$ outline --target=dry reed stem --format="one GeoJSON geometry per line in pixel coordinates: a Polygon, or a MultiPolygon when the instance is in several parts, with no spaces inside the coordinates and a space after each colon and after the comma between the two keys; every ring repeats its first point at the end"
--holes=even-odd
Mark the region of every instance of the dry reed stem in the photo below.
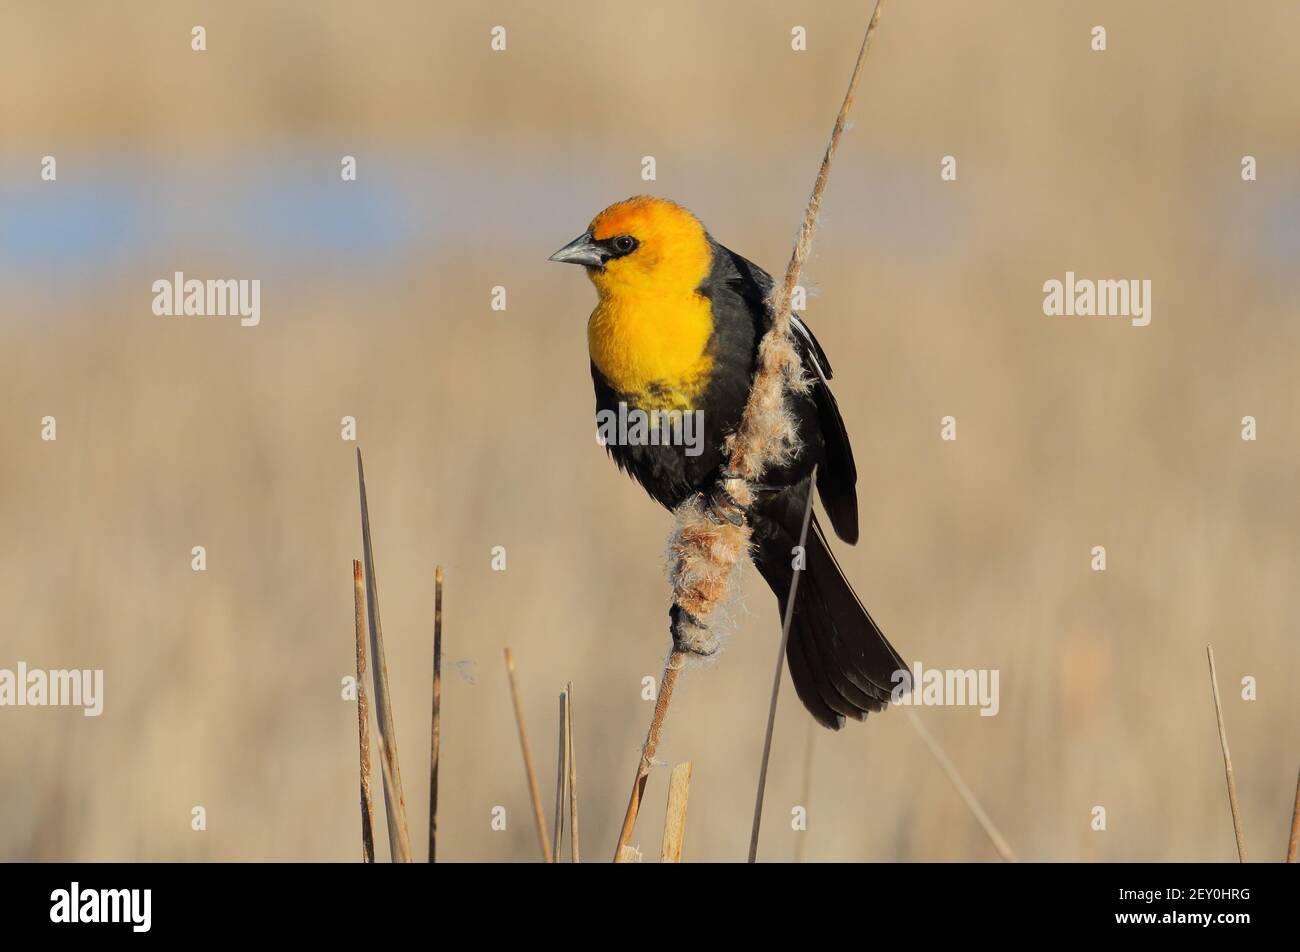
{"type": "MultiPolygon", "coordinates": [[[[749,863],[756,862],[763,804],[779,694],[785,657],[794,610],[796,596],[803,570],[797,567],[793,573],[789,591],[784,608],[783,622],[771,693],[757,788],[748,858],[749,863]]],[[[815,465],[809,478],[809,487],[799,540],[799,550],[804,553],[811,520],[815,492],[817,467],[815,465]]]]}
{"type": "MultiPolygon", "coordinates": [[[[768,411],[764,408],[782,403],[784,381],[801,376],[798,356],[790,348],[791,299],[802,269],[809,255],[831,166],[846,124],[861,76],[870,42],[879,23],[883,0],[877,0],[862,41],[842,104],[836,118],[797,236],[783,282],[774,288],[768,302],[773,324],[766,334],[760,348],[760,368],[744,412],[741,429],[733,444],[730,462],[732,469],[752,481],[760,479],[765,468],[778,455],[779,449],[763,439],[760,430],[766,425],[763,420],[768,411]]],[[[730,487],[734,495],[738,488],[749,494],[749,487],[730,487]]]]}
{"type": "Polygon", "coordinates": [[[552,862],[559,863],[562,855],[562,836],[566,798],[568,770],[567,717],[567,691],[562,691],[559,696],[559,724],[558,731],[557,784],[555,802],[555,817],[552,862]]]}
{"type": "MultiPolygon", "coordinates": [[[[394,782],[392,771],[393,762],[387,755],[387,750],[383,733],[379,732],[376,739],[381,767],[381,773],[386,793],[386,806],[388,803],[387,790],[393,788],[394,782]]],[[[394,846],[393,822],[389,821],[390,837],[390,862],[411,862],[410,858],[399,859],[398,847],[394,846]]]]}
{"type": "Polygon", "coordinates": [[[1243,863],[1247,861],[1247,852],[1233,769],[1229,751],[1218,686],[1214,655],[1212,645],[1207,645],[1207,654],[1218,729],[1224,763],[1229,802],[1239,859],[1243,863]]]}
{"type": "MultiPolygon", "coordinates": [[[[810,250],[833,158],[838,148],[862,73],[869,44],[878,26],[883,0],[877,0],[867,27],[808,202],[783,281],[773,287],[766,303],[773,322],[760,341],[754,379],[738,429],[726,439],[729,470],[737,476],[726,480],[726,489],[743,509],[754,501],[752,486],[770,466],[796,453],[800,438],[785,399],[786,387],[802,392],[809,386],[791,335],[791,297],[810,250]]],[[[671,544],[673,602],[703,624],[679,624],[678,636],[689,644],[713,641],[703,623],[733,590],[734,567],[748,551],[751,531],[747,521],[737,528],[728,524],[710,526],[704,519],[704,502],[697,496],[677,507],[671,544]]]]}
{"type": "Polygon", "coordinates": [[[442,650],[442,605],[444,574],[442,566],[436,566],[435,571],[435,607],[431,731],[430,792],[428,845],[428,863],[436,862],[438,778],[440,747],[441,670],[442,650]]]}
{"type": "Polygon", "coordinates": [[[373,829],[374,825],[373,804],[371,794],[371,771],[369,729],[369,707],[365,687],[366,667],[364,596],[364,587],[361,562],[353,559],[355,632],[356,644],[356,671],[358,698],[358,718],[360,797],[362,832],[363,862],[374,863],[375,857],[373,829]]]}
{"type": "Polygon", "coordinates": [[[1296,794],[1286,859],[1286,863],[1296,863],[1297,853],[1300,848],[1300,776],[1298,774],[1296,794]]]}
{"type": "Polygon", "coordinates": [[[1011,848],[980,803],[971,789],[962,778],[953,763],[938,743],[930,734],[912,708],[910,706],[905,708],[908,718],[966,804],[1004,862],[1015,863],[1017,859],[1011,848]]]}
{"type": "Polygon", "coordinates": [[[543,861],[551,863],[551,851],[540,792],[530,746],[527,736],[522,706],[519,693],[512,650],[508,646],[504,650],[504,655],[525,769],[543,861]]]}
{"type": "Polygon", "coordinates": [[[674,766],[670,776],[664,833],[661,854],[661,863],[680,863],[683,846],[692,763],[688,761],[674,766]]]}
{"type": "Polygon", "coordinates": [[[580,862],[580,843],[578,819],[577,777],[573,727],[574,715],[573,691],[572,682],[568,682],[566,689],[567,702],[566,719],[566,741],[568,764],[568,779],[570,814],[571,848],[571,862],[576,863],[580,862]]]}
{"type": "MultiPolygon", "coordinates": [[[[797,237],[783,283],[774,293],[771,299],[773,319],[773,327],[768,333],[789,337],[791,316],[790,302],[801,271],[809,254],[832,162],[842,136],[861,76],[870,42],[878,25],[884,0],[877,0],[863,39],[845,95],[833,127],[797,237]]],[[[753,416],[753,411],[747,406],[746,416],[753,416]]],[[[752,394],[750,404],[756,403],[752,394]]]]}
{"type": "Polygon", "coordinates": [[[624,845],[619,847],[618,853],[615,859],[615,863],[641,863],[643,858],[641,852],[635,847],[628,845],[624,845]]]}
{"type": "MultiPolygon", "coordinates": [[[[790,299],[802,268],[808,256],[830,170],[862,72],[867,50],[879,22],[882,0],[877,0],[810,196],[783,283],[767,299],[773,323],[760,342],[758,365],[738,430],[726,440],[730,467],[739,477],[727,480],[726,488],[743,507],[753,502],[751,482],[759,479],[768,466],[797,447],[798,436],[785,404],[785,387],[806,388],[800,360],[791,337],[790,299]]],[[[731,591],[734,568],[748,549],[750,531],[747,521],[739,528],[725,522],[711,528],[703,513],[703,504],[698,496],[677,507],[671,541],[673,602],[699,620],[707,617],[731,591]]],[[[634,827],[651,762],[685,652],[675,645],[664,670],[658,697],[613,860],[619,862],[634,827]]],[[[683,622],[681,636],[686,642],[708,635],[683,622]]],[[[756,807],[755,829],[750,856],[755,850],[759,811],[756,807]]],[[[758,796],[760,809],[766,770],[764,765],[758,796]]],[[[788,618],[781,637],[788,637],[788,618]]]]}
{"type": "MultiPolygon", "coordinates": [[[[726,489],[744,507],[753,502],[752,486],[771,463],[791,453],[799,440],[785,402],[785,386],[803,390],[807,385],[799,357],[791,337],[790,298],[808,256],[830,170],[862,74],[866,53],[879,21],[883,0],[877,0],[813,187],[783,281],[767,299],[773,323],[760,342],[756,372],[738,430],[726,440],[730,469],[739,477],[726,480],[726,489]]],[[[673,602],[697,619],[705,619],[731,593],[734,567],[748,551],[750,529],[747,520],[740,528],[727,523],[709,528],[703,513],[703,504],[698,496],[676,508],[674,530],[670,541],[673,602]]],[[[667,664],[615,853],[618,862],[634,826],[654,750],[657,745],[683,654],[676,644],[667,664]]],[[[688,643],[707,634],[683,622],[680,636],[688,643]]]]}
{"type": "Polygon", "coordinates": [[[652,717],[642,751],[624,819],[614,855],[614,862],[624,862],[624,850],[628,845],[635,825],[646,783],[662,733],[664,724],[678,675],[685,662],[686,652],[675,647],[666,660],[652,717]]]}
{"type": "Polygon", "coordinates": [[[412,857],[391,703],[391,698],[382,639],[382,631],[367,498],[361,452],[358,447],[357,454],[367,606],[371,647],[372,674],[374,679],[380,748],[383,759],[384,792],[391,858],[395,862],[410,862],[412,857]]]}

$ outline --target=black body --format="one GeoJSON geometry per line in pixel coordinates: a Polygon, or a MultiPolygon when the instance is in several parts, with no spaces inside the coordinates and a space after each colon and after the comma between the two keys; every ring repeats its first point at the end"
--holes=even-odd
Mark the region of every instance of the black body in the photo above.
{"type": "MultiPolygon", "coordinates": [[[[738,427],[752,384],[759,340],[772,321],[766,302],[772,283],[771,275],[710,239],[713,256],[712,270],[698,292],[711,300],[714,328],[709,344],[714,369],[697,409],[703,410],[704,445],[702,454],[691,458],[680,445],[607,445],[613,459],[663,505],[671,510],[695,493],[711,493],[726,463],[723,450],[725,436],[738,427]]],[[[854,594],[833,557],[815,516],[806,539],[806,568],[800,580],[787,653],[792,680],[801,701],[819,723],[838,730],[847,716],[862,720],[869,711],[883,710],[895,685],[894,673],[906,667],[854,594]]],[[[802,441],[799,453],[788,465],[766,472],[757,501],[746,514],[753,531],[753,558],[783,610],[793,575],[794,548],[798,545],[813,466],[817,465],[817,489],[836,535],[850,544],[857,542],[856,469],[846,429],[829,386],[831,366],[806,324],[796,318],[794,336],[806,371],[814,382],[808,394],[787,393],[802,441]]],[[[635,408],[636,398],[613,390],[593,363],[597,410],[616,410],[620,401],[635,408]]]]}

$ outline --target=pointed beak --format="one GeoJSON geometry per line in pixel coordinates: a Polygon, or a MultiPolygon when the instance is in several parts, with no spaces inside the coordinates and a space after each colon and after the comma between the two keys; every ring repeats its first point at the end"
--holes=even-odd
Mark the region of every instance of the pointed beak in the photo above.
{"type": "Polygon", "coordinates": [[[605,251],[595,243],[591,233],[587,232],[565,245],[551,256],[548,260],[557,262],[577,264],[592,268],[597,268],[602,266],[606,258],[605,251]]]}

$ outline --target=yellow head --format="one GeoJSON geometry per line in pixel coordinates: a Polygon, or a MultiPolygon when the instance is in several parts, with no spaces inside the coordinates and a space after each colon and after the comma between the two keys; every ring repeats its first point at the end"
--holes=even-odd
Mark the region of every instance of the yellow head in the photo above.
{"type": "Polygon", "coordinates": [[[712,361],[707,351],[713,328],[710,300],[696,292],[712,269],[712,250],[704,227],[690,212],[673,202],[641,195],[613,205],[597,215],[586,232],[552,256],[552,260],[583,265],[598,291],[599,300],[588,321],[587,336],[592,361],[616,392],[634,396],[641,408],[690,409],[707,383],[712,361]]]}
{"type": "Polygon", "coordinates": [[[708,275],[711,265],[711,252],[707,234],[699,220],[685,208],[667,200],[646,196],[637,196],[610,206],[595,217],[586,232],[552,256],[551,260],[583,264],[602,298],[627,295],[667,297],[692,294],[708,275]]]}

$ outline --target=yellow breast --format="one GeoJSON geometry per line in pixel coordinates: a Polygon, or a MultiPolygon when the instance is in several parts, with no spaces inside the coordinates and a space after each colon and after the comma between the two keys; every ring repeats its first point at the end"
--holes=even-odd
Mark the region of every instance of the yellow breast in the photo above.
{"type": "Polygon", "coordinates": [[[668,298],[645,295],[603,295],[588,323],[589,353],[594,364],[614,389],[635,399],[638,406],[645,409],[695,409],[695,402],[706,386],[713,363],[706,350],[713,327],[710,301],[693,292],[668,298]]]}

